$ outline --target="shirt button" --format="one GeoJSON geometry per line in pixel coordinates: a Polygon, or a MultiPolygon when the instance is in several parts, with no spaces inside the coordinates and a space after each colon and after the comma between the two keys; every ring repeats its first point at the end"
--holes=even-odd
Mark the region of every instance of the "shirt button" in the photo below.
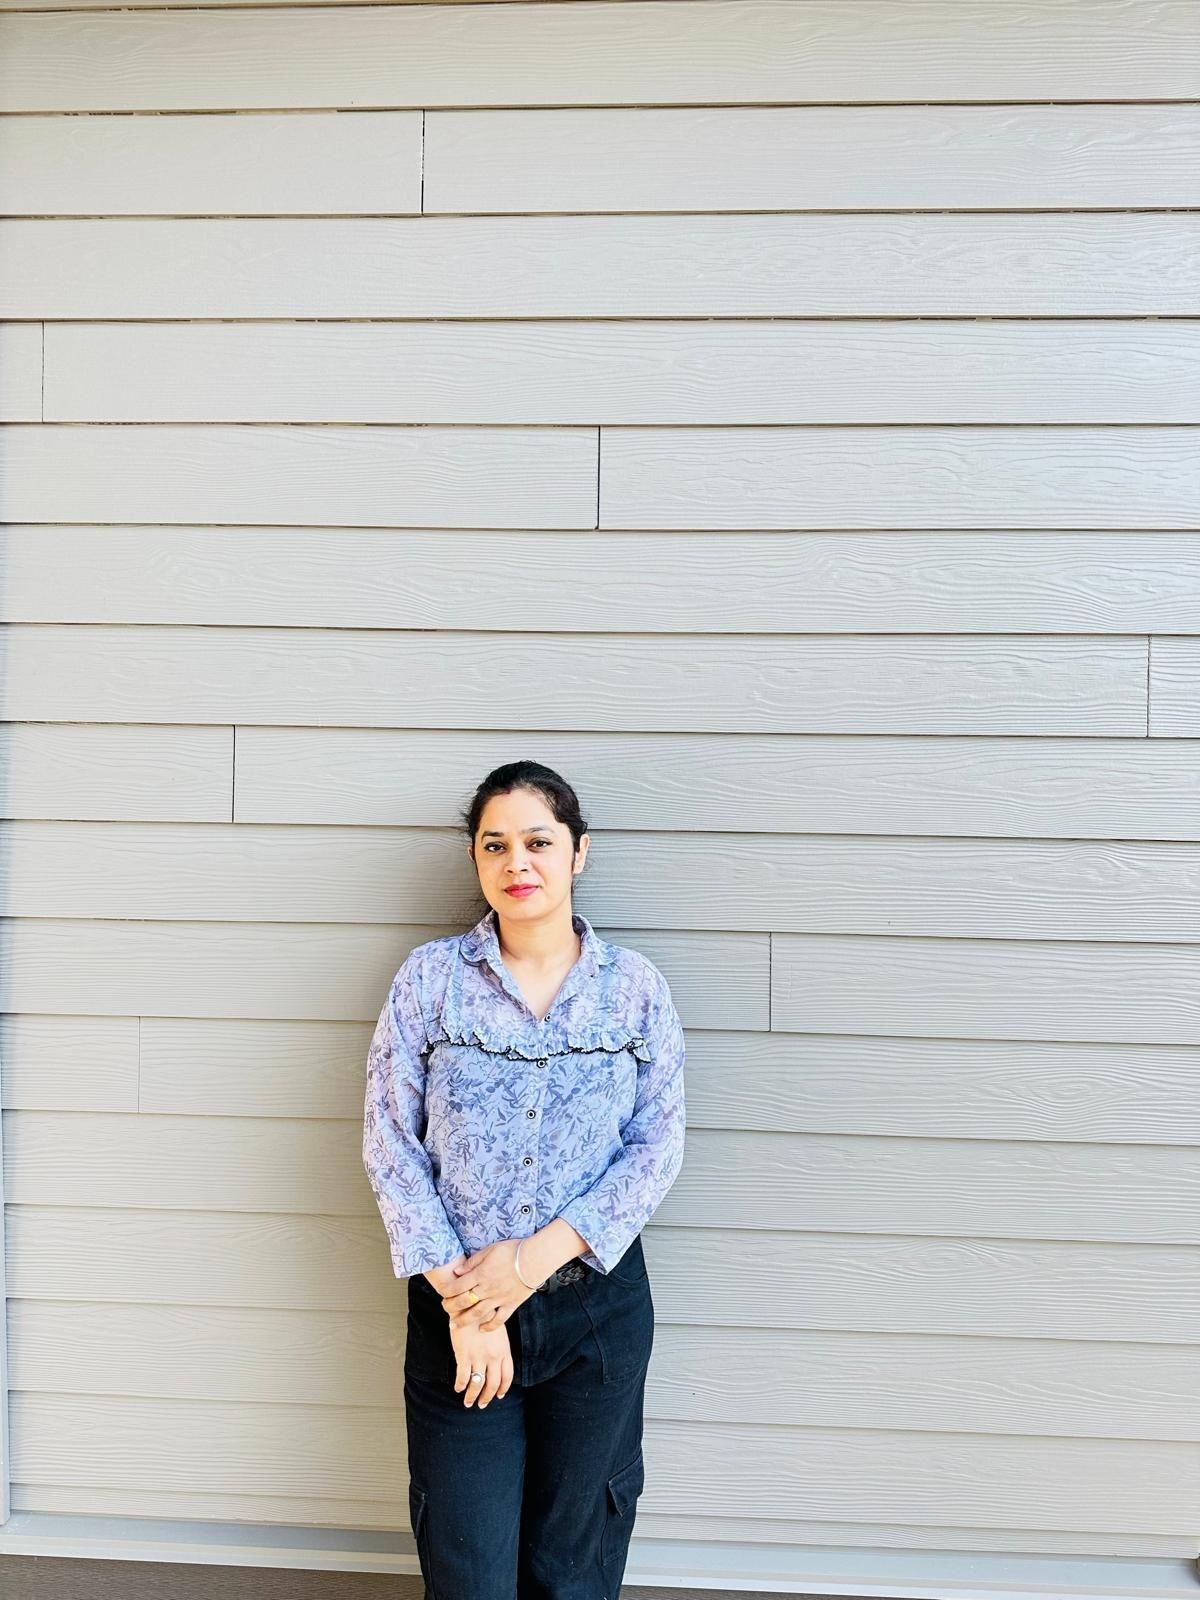
{"type": "Polygon", "coordinates": [[[527,1166],[532,1164],[534,1158],[527,1156],[523,1160],[523,1164],[527,1166]]]}
{"type": "Polygon", "coordinates": [[[535,1064],[540,1067],[545,1067],[548,1063],[548,1058],[543,1058],[538,1060],[537,1060],[535,1064]]]}
{"type": "Polygon", "coordinates": [[[521,1206],[521,1210],[523,1213],[527,1213],[530,1211],[530,1207],[527,1203],[521,1206]]]}
{"type": "Polygon", "coordinates": [[[535,1109],[531,1108],[527,1110],[527,1117],[531,1119],[536,1117],[537,1114],[535,1109]]]}

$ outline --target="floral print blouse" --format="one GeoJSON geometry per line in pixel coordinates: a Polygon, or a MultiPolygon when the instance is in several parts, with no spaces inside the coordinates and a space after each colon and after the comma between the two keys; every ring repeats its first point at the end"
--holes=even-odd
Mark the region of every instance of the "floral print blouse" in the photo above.
{"type": "Polygon", "coordinates": [[[681,1167],[685,1139],[684,1034],[665,977],[638,951],[604,941],[580,913],[571,917],[583,949],[542,1021],[532,1012],[500,956],[497,913],[491,908],[467,933],[434,939],[414,948],[395,974],[368,1051],[362,1159],[386,1229],[396,1277],[412,1277],[503,1238],[529,1236],[560,1215],[588,1242],[579,1260],[603,1274],[620,1260],[673,1183],[681,1167]]]}

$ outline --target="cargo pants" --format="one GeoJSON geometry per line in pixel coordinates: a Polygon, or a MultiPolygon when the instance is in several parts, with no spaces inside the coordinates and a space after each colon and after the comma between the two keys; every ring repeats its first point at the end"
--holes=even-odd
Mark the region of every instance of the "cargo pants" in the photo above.
{"type": "Polygon", "coordinates": [[[409,1512],[427,1600],[618,1600],[644,1473],[642,1446],[644,1390],[654,1331],[654,1309],[640,1235],[606,1275],[580,1263],[582,1277],[530,1295],[506,1321],[515,1372],[509,1392],[481,1410],[453,1388],[456,1366],[447,1315],[438,1293],[421,1274],[409,1279],[404,1381],[409,1475],[409,1512]]]}

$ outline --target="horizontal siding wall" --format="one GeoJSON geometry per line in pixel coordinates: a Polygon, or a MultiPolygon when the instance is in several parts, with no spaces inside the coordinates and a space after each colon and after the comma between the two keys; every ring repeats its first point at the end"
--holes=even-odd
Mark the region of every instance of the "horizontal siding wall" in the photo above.
{"type": "Polygon", "coordinates": [[[414,944],[468,925],[483,907],[452,816],[492,764],[532,755],[577,783],[594,836],[579,909],[666,972],[688,1032],[688,1157],[646,1235],[659,1324],[647,1393],[647,1478],[628,1575],[654,1540],[717,1548],[908,1550],[1182,1557],[1200,1549],[1200,81],[1200,11],[1187,0],[554,0],[540,3],[92,6],[0,0],[0,458],[0,813],[0,1035],[13,1510],[408,1532],[402,1386],[405,1301],[359,1161],[364,1053],[390,976],[414,944]]]}

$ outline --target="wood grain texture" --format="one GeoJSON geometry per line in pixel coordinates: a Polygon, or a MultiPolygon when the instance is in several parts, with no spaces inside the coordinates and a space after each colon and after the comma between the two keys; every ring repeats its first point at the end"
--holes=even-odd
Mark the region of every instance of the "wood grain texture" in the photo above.
{"type": "Polygon", "coordinates": [[[855,529],[888,527],[1171,528],[1200,530],[1200,429],[1137,427],[873,427],[857,429],[817,426],[792,428],[604,428],[600,472],[600,527],[701,529],[822,527],[855,529]]]}
{"type": "Polygon", "coordinates": [[[617,531],[591,532],[341,528],[17,526],[0,529],[0,617],[11,622],[468,630],[520,637],[533,621],[554,620],[562,633],[841,635],[1044,633],[1056,635],[1200,633],[1200,535],[1188,532],[1008,531],[700,533],[617,531]]]}
{"type": "Polygon", "coordinates": [[[139,116],[108,115],[7,117],[0,152],[0,182],[6,216],[292,215],[353,215],[419,213],[421,209],[421,112],[415,111],[371,112],[318,112],[139,116]]]}
{"type": "MultiPolygon", "coordinates": [[[[911,737],[899,735],[541,731],[530,745],[548,765],[570,773],[588,798],[587,820],[599,846],[607,830],[723,831],[734,814],[748,832],[765,835],[791,832],[1002,837],[1200,840],[1200,742],[1130,738],[911,737]]],[[[237,728],[236,819],[240,822],[443,827],[455,804],[485,772],[509,758],[514,734],[489,730],[246,726],[237,728]]]]}
{"type": "Polygon", "coordinates": [[[643,212],[804,210],[1027,209],[1097,206],[1195,206],[1200,200],[1200,118],[1194,105],[918,105],[717,106],[658,108],[432,111],[426,116],[424,209],[425,213],[643,212]]]}
{"type": "Polygon", "coordinates": [[[999,0],[966,13],[951,0],[899,6],[884,0],[795,4],[790,0],[638,0],[622,2],[566,5],[333,7],[316,9],[299,30],[286,7],[278,8],[10,16],[0,42],[7,65],[0,79],[0,111],[158,110],[340,106],[479,106],[827,101],[1099,100],[1196,99],[1200,20],[1188,0],[999,0]]]}
{"type": "Polygon", "coordinates": [[[543,730],[699,733],[870,733],[1143,737],[1147,729],[1146,641],[1136,637],[986,636],[760,638],[707,636],[701,655],[689,636],[585,635],[531,631],[505,638],[467,633],[311,629],[31,625],[9,630],[0,712],[11,720],[169,723],[230,723],[512,730],[514,704],[522,707],[525,750],[543,730]]]}
{"type": "Polygon", "coordinates": [[[139,1041],[140,1021],[137,1017],[15,1014],[0,1016],[0,1104],[6,1110],[26,1108],[52,1108],[136,1113],[139,1102],[139,1041]]]}
{"type": "Polygon", "coordinates": [[[1149,710],[1148,733],[1163,738],[1177,739],[1200,733],[1200,649],[1194,640],[1178,637],[1155,637],[1150,641],[1149,660],[1149,710]]]}
{"type": "Polygon", "coordinates": [[[52,323],[46,330],[44,415],[47,421],[527,424],[1132,423],[1200,423],[1200,321],[941,321],[933,324],[871,321],[763,322],[392,323],[52,323]]]}
{"type": "Polygon", "coordinates": [[[0,423],[40,421],[42,414],[43,330],[39,323],[0,323],[0,423]]]}
{"type": "Polygon", "coordinates": [[[772,937],[772,1027],[785,1030],[833,1032],[882,1031],[895,1035],[1095,1041],[1192,1045],[1200,1041],[1200,960],[1187,945],[1058,940],[1024,941],[997,939],[856,937],[852,936],[779,934],[772,937]]]}
{"type": "Polygon", "coordinates": [[[4,438],[9,516],[17,521],[286,522],[305,525],[349,521],[359,525],[591,527],[595,524],[597,437],[595,429],[485,429],[189,426],[12,426],[4,438]]]}
{"type": "Polygon", "coordinates": [[[0,222],[0,248],[7,267],[0,281],[0,317],[63,319],[307,318],[918,317],[1194,317],[1200,291],[1200,213],[949,213],[941,214],[589,216],[331,218],[13,220],[0,222]]]}
{"type": "MultiPolygon", "coordinates": [[[[712,927],[786,939],[789,932],[970,938],[1200,943],[1200,844],[1154,841],[994,840],[789,834],[767,851],[755,838],[649,830],[610,838],[595,865],[589,857],[587,902],[596,921],[699,934],[712,927]],[[704,866],[719,854],[724,866],[715,883],[704,866]]],[[[459,833],[442,830],[173,823],[29,821],[0,825],[0,847],[7,863],[5,901],[9,916],[322,923],[385,923],[402,914],[417,921],[470,927],[479,902],[478,880],[459,833]]]]}
{"type": "MultiPolygon", "coordinates": [[[[10,817],[90,819],[136,817],[146,820],[228,821],[233,811],[234,735],[233,728],[70,723],[13,723],[0,728],[0,769],[5,773],[0,789],[0,814],[10,817]]],[[[0,531],[0,591],[8,582],[0,531]]]]}

